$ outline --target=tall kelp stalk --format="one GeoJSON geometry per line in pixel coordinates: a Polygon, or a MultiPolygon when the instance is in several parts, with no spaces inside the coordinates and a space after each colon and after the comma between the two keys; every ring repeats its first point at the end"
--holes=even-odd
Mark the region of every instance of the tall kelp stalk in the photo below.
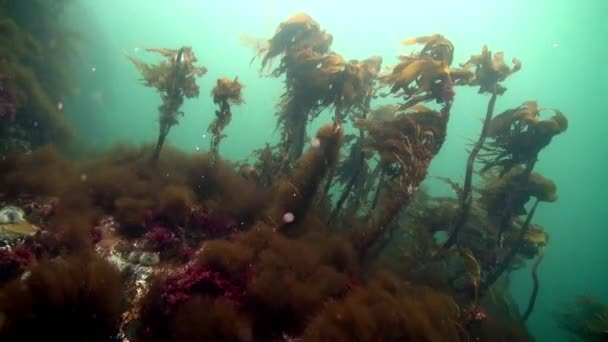
{"type": "Polygon", "coordinates": [[[153,65],[147,64],[141,60],[127,55],[127,57],[136,67],[143,77],[142,82],[145,86],[155,88],[159,93],[163,103],[159,107],[159,132],[155,149],[151,158],[154,163],[157,162],[166,138],[171,128],[178,123],[179,116],[184,114],[180,110],[185,98],[194,98],[199,96],[199,88],[196,82],[196,78],[204,75],[207,71],[205,67],[201,67],[195,66],[197,59],[191,47],[183,47],[177,50],[168,49],[148,48],[144,50],[157,53],[166,58],[161,63],[153,65]]]}
{"type": "Polygon", "coordinates": [[[444,247],[449,249],[456,241],[457,235],[464,225],[471,209],[472,199],[472,178],[476,159],[485,142],[493,115],[497,96],[504,94],[507,89],[498,82],[504,81],[509,75],[521,70],[521,62],[514,57],[512,69],[504,63],[504,53],[501,51],[493,55],[485,44],[480,55],[471,56],[469,60],[461,66],[466,69],[475,68],[474,78],[468,80],[467,84],[473,86],[479,86],[478,94],[490,93],[491,97],[487,106],[486,114],[481,133],[477,141],[472,148],[467,161],[463,190],[460,196],[460,206],[459,213],[454,222],[451,234],[447,241],[445,242],[444,247]]]}
{"type": "MultiPolygon", "coordinates": [[[[333,98],[332,102],[334,109],[334,122],[338,125],[342,125],[345,119],[349,118],[353,121],[366,118],[368,114],[371,110],[370,105],[372,98],[375,96],[377,79],[382,65],[382,58],[378,56],[373,56],[362,61],[352,60],[346,63],[331,86],[328,92],[328,98],[333,98]]],[[[354,168],[350,174],[354,177],[347,183],[354,184],[359,176],[364,160],[361,155],[351,153],[350,157],[355,158],[344,163],[354,168]]],[[[327,175],[325,185],[319,197],[319,204],[324,203],[328,197],[330,189],[332,185],[336,169],[332,167],[327,175]]],[[[359,129],[359,135],[354,137],[353,145],[360,146],[360,140],[363,136],[363,131],[359,129]]],[[[350,190],[347,184],[342,196],[348,196],[350,190]]],[[[331,214],[328,221],[338,213],[339,209],[334,209],[335,213],[331,214]]],[[[346,177],[342,177],[342,183],[345,182],[346,177]]],[[[354,136],[350,135],[351,141],[354,136]]]]}
{"type": "Polygon", "coordinates": [[[78,34],[64,26],[63,12],[71,1],[63,1],[51,2],[39,0],[33,0],[28,2],[14,1],[0,1],[0,145],[5,152],[25,152],[48,142],[67,143],[75,134],[62,113],[64,98],[74,94],[77,87],[77,81],[71,63],[78,54],[78,45],[84,39],[78,34]]]}
{"type": "Polygon", "coordinates": [[[264,213],[262,219],[272,226],[281,229],[301,220],[318,190],[323,178],[336,162],[338,157],[342,141],[343,130],[338,124],[323,126],[316,135],[319,144],[310,148],[297,162],[289,177],[279,179],[276,185],[276,195],[264,213]]]}
{"type": "MultiPolygon", "coordinates": [[[[521,208],[528,199],[522,195],[522,190],[529,188],[540,188],[534,185],[539,183],[546,187],[548,182],[532,181],[532,170],[537,161],[539,152],[549,144],[555,136],[565,131],[569,125],[565,116],[559,110],[553,110],[555,114],[551,117],[546,119],[539,118],[543,108],[539,108],[536,102],[530,101],[519,107],[505,111],[493,119],[488,130],[488,137],[492,140],[485,144],[484,149],[482,173],[496,168],[500,176],[513,175],[514,183],[509,189],[503,200],[501,213],[498,222],[498,241],[502,240],[506,231],[512,229],[513,218],[522,213],[521,208]]],[[[494,271],[490,272],[482,285],[482,290],[486,289],[494,283],[511,261],[508,257],[500,261],[494,271]]],[[[555,201],[557,196],[540,196],[538,200],[555,201]]],[[[512,248],[519,248],[518,244],[512,248]]]]}
{"type": "Polygon", "coordinates": [[[231,121],[232,115],[230,104],[242,104],[243,102],[241,91],[244,86],[238,80],[238,78],[231,80],[227,78],[218,79],[217,83],[211,93],[214,102],[219,108],[215,112],[215,118],[209,126],[208,131],[212,134],[211,147],[211,153],[214,159],[219,158],[219,145],[222,139],[226,136],[223,131],[231,121]]]}

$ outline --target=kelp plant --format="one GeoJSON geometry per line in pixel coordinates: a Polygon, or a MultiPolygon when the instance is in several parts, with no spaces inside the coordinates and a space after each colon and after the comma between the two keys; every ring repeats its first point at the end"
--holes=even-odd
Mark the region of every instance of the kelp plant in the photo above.
{"type": "Polygon", "coordinates": [[[152,155],[152,161],[157,162],[166,138],[171,128],[178,123],[178,117],[184,114],[180,110],[185,98],[194,98],[199,96],[199,88],[196,82],[196,78],[204,75],[207,71],[205,67],[196,66],[197,59],[191,47],[183,47],[177,50],[162,48],[146,48],[145,50],[151,52],[158,53],[166,59],[158,64],[147,64],[141,60],[127,55],[127,57],[136,67],[143,77],[142,81],[145,86],[155,88],[159,93],[163,103],[159,107],[159,132],[155,149],[152,155]]]}
{"type": "Polygon", "coordinates": [[[212,133],[211,148],[211,154],[216,160],[219,156],[219,146],[220,142],[225,136],[222,132],[224,129],[231,121],[232,115],[230,104],[242,104],[243,102],[241,91],[244,86],[239,81],[238,83],[238,77],[233,80],[226,78],[218,79],[216,84],[211,93],[214,103],[219,107],[215,114],[215,118],[209,126],[208,131],[212,133]]]}
{"type": "Polygon", "coordinates": [[[382,203],[382,210],[371,216],[370,210],[371,227],[360,233],[356,243],[362,256],[389,227],[400,211],[408,205],[414,193],[426,176],[431,160],[439,151],[445,139],[450,110],[455,94],[453,88],[455,80],[459,81],[467,77],[468,73],[458,70],[453,72],[450,68],[453,58],[453,44],[442,35],[433,35],[406,40],[404,44],[418,43],[424,45],[420,51],[400,58],[401,62],[388,74],[380,77],[381,85],[390,87],[389,93],[406,101],[393,109],[384,110],[384,116],[356,120],[355,125],[368,135],[362,140],[363,148],[377,153],[380,157],[374,173],[378,177],[370,177],[371,183],[377,179],[371,209],[375,208],[377,203],[382,203]],[[439,112],[418,104],[424,101],[434,101],[442,105],[439,112]]]}

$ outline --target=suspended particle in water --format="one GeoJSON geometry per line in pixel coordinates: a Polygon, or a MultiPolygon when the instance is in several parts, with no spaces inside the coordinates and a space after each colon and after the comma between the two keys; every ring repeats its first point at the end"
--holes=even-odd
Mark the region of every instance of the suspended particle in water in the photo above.
{"type": "Polygon", "coordinates": [[[85,173],[82,173],[80,176],[80,180],[83,182],[87,181],[88,177],[89,176],[85,173]]]}
{"type": "Polygon", "coordinates": [[[64,107],[64,104],[61,100],[57,102],[57,109],[60,111],[62,111],[64,107]]]}
{"type": "Polygon", "coordinates": [[[294,222],[295,218],[295,215],[293,213],[289,212],[288,212],[283,215],[283,221],[286,223],[290,223],[294,222]]]}
{"type": "Polygon", "coordinates": [[[561,46],[557,43],[555,43],[551,46],[553,46],[553,48],[558,48],[561,46]]]}
{"type": "Polygon", "coordinates": [[[96,67],[92,67],[91,70],[92,72],[96,72],[96,67]]]}
{"type": "Polygon", "coordinates": [[[195,149],[196,151],[200,151],[200,147],[198,146],[196,146],[195,149]]]}
{"type": "Polygon", "coordinates": [[[202,138],[205,139],[206,138],[206,134],[202,134],[202,138]]]}
{"type": "Polygon", "coordinates": [[[320,139],[316,138],[315,138],[311,141],[311,146],[314,148],[319,148],[321,144],[320,139]]]}

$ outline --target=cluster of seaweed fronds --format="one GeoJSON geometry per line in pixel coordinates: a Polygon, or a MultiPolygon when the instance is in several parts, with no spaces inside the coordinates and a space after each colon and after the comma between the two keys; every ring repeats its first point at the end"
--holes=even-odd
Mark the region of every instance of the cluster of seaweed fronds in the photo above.
{"type": "Polygon", "coordinates": [[[230,103],[237,104],[243,103],[241,91],[244,86],[238,82],[238,78],[231,80],[227,78],[218,79],[216,86],[212,89],[213,102],[220,107],[215,113],[216,117],[209,126],[208,131],[212,133],[211,148],[211,153],[217,159],[219,155],[219,143],[225,136],[222,132],[226,126],[230,123],[232,115],[230,107],[230,103]]]}
{"type": "Polygon", "coordinates": [[[258,51],[262,57],[262,69],[268,65],[274,57],[282,56],[280,63],[272,72],[272,76],[278,77],[285,74],[285,93],[281,96],[279,118],[279,124],[282,128],[282,148],[287,157],[286,163],[293,163],[303,152],[307,121],[316,118],[324,109],[335,106],[334,122],[341,124],[348,112],[366,110],[373,94],[373,85],[382,65],[382,57],[375,56],[362,61],[353,60],[348,62],[336,52],[329,52],[333,38],[331,34],[321,30],[319,24],[306,14],[298,13],[279,25],[275,35],[258,51]]]}
{"type": "Polygon", "coordinates": [[[369,191],[372,192],[368,213],[364,215],[371,219],[371,227],[363,231],[358,239],[362,251],[367,250],[388,228],[401,209],[408,205],[411,197],[425,177],[430,161],[439,151],[445,139],[447,122],[454,95],[453,87],[456,81],[460,83],[473,76],[464,70],[450,70],[453,56],[453,44],[441,34],[407,40],[404,44],[418,43],[423,44],[422,50],[400,58],[400,63],[389,74],[378,77],[381,86],[390,86],[389,93],[402,98],[404,103],[394,106],[384,106],[372,111],[368,108],[362,117],[356,117],[354,123],[359,130],[359,136],[354,136],[350,154],[345,163],[350,168],[342,167],[338,170],[349,174],[339,174],[338,178],[343,185],[344,189],[338,201],[337,209],[331,215],[337,215],[346,199],[352,196],[354,204],[348,210],[348,214],[356,214],[357,208],[367,200],[369,191]],[[442,104],[441,111],[437,112],[419,104],[432,101],[442,104]],[[373,171],[369,171],[368,159],[374,156],[380,157],[373,171]],[[381,208],[372,217],[371,213],[380,202],[381,208]],[[365,181],[361,181],[361,175],[366,175],[365,181]],[[366,117],[367,112],[373,113],[370,117],[366,117]]]}
{"type": "Polygon", "coordinates": [[[443,246],[446,250],[455,245],[472,249],[473,258],[480,261],[482,274],[474,292],[485,293],[505,271],[511,268],[516,257],[521,254],[531,257],[539,254],[532,271],[534,287],[528,308],[521,319],[526,320],[532,311],[538,290],[538,278],[535,271],[544,256],[543,247],[547,242],[546,235],[535,227],[531,221],[539,201],[555,201],[557,197],[554,183],[540,175],[532,173],[539,151],[548,145],[554,136],[565,131],[567,127],[567,120],[558,110],[553,118],[546,120],[538,120],[539,110],[535,102],[528,102],[519,108],[508,110],[493,118],[497,96],[503,94],[506,88],[499,83],[521,68],[521,61],[514,59],[512,69],[504,64],[504,53],[499,52],[493,55],[485,45],[481,55],[473,56],[462,66],[466,69],[475,67],[474,77],[469,77],[460,83],[479,87],[479,93],[491,93],[481,135],[471,149],[467,164],[464,184],[461,188],[453,183],[458,195],[458,205],[444,203],[443,208],[453,212],[444,217],[443,231],[447,227],[448,237],[443,246]],[[480,191],[481,195],[477,200],[480,208],[475,208],[472,177],[476,160],[481,162],[481,174],[491,174],[480,191]],[[532,195],[536,200],[529,213],[524,207],[532,195]],[[532,253],[525,251],[527,242],[534,246],[532,253]],[[517,223],[520,215],[526,215],[524,223],[517,223]],[[472,222],[479,222],[477,217],[485,217],[481,225],[472,222]],[[471,229],[466,227],[471,224],[475,225],[471,229]],[[471,236],[470,231],[478,232],[471,236]]]}
{"type": "Polygon", "coordinates": [[[195,65],[197,59],[191,47],[183,47],[177,50],[162,48],[147,48],[146,51],[155,52],[167,59],[158,64],[154,65],[147,64],[141,60],[127,55],[127,57],[137,68],[142,75],[142,81],[145,86],[155,88],[159,93],[163,102],[159,109],[159,133],[156,148],[152,156],[154,163],[158,160],[164,142],[172,126],[178,124],[178,117],[184,113],[179,110],[182,105],[185,98],[191,98],[198,97],[199,93],[199,88],[196,82],[196,78],[204,75],[207,71],[205,67],[199,67],[195,65]]]}
{"type": "Polygon", "coordinates": [[[400,63],[393,69],[391,73],[380,78],[381,82],[391,87],[390,93],[404,98],[405,103],[401,105],[401,109],[407,109],[419,103],[433,100],[439,103],[445,104],[444,111],[448,113],[455,94],[453,88],[454,84],[467,84],[473,76],[467,69],[450,69],[453,59],[454,47],[448,39],[441,35],[436,34],[431,36],[416,37],[403,41],[401,45],[424,44],[422,50],[416,53],[400,56],[400,63]]]}
{"type": "Polygon", "coordinates": [[[502,173],[508,172],[513,166],[534,160],[540,151],[550,143],[553,137],[565,131],[569,125],[565,116],[560,111],[552,109],[556,114],[546,120],[539,117],[544,108],[539,108],[535,101],[529,101],[518,107],[507,110],[497,116],[490,121],[487,131],[487,135],[492,141],[483,145],[481,159],[484,165],[481,172],[494,168],[500,168],[502,173]]]}
{"type": "Polygon", "coordinates": [[[360,243],[359,249],[367,250],[388,227],[401,208],[407,206],[413,194],[424,179],[430,163],[442,144],[446,133],[446,126],[447,122],[441,114],[421,107],[394,116],[387,120],[360,120],[355,123],[367,133],[367,139],[363,141],[365,147],[377,153],[380,157],[378,164],[380,171],[377,192],[383,192],[383,194],[374,196],[383,204],[383,212],[372,221],[371,231],[364,233],[364,237],[360,243]]]}
{"type": "Polygon", "coordinates": [[[596,299],[590,296],[579,296],[574,302],[566,304],[555,312],[556,319],[560,328],[572,335],[584,341],[605,341],[608,337],[608,305],[600,302],[596,299]]]}

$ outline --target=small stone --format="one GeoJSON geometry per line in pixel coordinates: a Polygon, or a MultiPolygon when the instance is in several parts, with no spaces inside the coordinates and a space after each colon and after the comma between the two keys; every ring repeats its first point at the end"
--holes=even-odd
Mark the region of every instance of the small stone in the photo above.
{"type": "Polygon", "coordinates": [[[127,260],[131,263],[135,263],[133,264],[139,263],[140,258],[142,253],[139,251],[133,250],[135,251],[130,252],[127,258],[127,260]]]}
{"type": "Polygon", "coordinates": [[[145,252],[140,255],[139,259],[139,263],[145,266],[152,266],[158,264],[160,260],[159,255],[156,253],[145,252]]]}

